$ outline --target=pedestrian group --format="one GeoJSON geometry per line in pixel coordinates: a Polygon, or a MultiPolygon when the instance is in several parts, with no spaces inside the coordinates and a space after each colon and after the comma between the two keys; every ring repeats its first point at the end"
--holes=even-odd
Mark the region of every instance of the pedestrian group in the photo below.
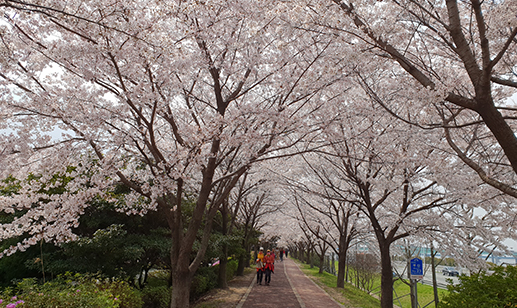
{"type": "MultiPolygon", "coordinates": [[[[257,284],[262,285],[262,280],[265,275],[265,285],[269,287],[271,280],[271,274],[274,273],[274,269],[275,257],[276,257],[274,249],[272,250],[268,249],[264,256],[264,248],[261,246],[257,255],[256,263],[257,275],[257,284]]],[[[284,252],[287,258],[287,253],[283,249],[279,251],[280,260],[283,261],[284,252]]]]}

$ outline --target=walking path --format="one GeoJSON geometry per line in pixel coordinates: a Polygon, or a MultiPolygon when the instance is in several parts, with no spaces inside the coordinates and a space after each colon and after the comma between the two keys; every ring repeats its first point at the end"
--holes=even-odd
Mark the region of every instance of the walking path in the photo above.
{"type": "Polygon", "coordinates": [[[249,286],[246,293],[242,298],[236,308],[251,308],[258,307],[262,308],[273,307],[298,308],[337,308],[344,307],[335,301],[324,291],[305,275],[304,275],[295,262],[290,259],[284,259],[283,263],[278,260],[275,263],[275,271],[272,275],[271,282],[269,286],[264,285],[264,280],[262,285],[258,285],[255,278],[249,286]]]}

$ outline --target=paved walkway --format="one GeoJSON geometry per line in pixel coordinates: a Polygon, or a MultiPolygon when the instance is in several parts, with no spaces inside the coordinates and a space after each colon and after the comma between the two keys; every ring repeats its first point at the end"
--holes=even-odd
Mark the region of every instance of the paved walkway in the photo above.
{"type": "Polygon", "coordinates": [[[343,306],[334,301],[330,296],[305,275],[301,271],[295,263],[289,259],[284,259],[283,263],[278,260],[275,263],[275,272],[272,276],[270,286],[264,285],[264,280],[262,285],[258,285],[255,278],[250,285],[246,293],[237,306],[237,308],[252,308],[256,307],[265,308],[271,307],[300,308],[339,308],[343,306]]]}

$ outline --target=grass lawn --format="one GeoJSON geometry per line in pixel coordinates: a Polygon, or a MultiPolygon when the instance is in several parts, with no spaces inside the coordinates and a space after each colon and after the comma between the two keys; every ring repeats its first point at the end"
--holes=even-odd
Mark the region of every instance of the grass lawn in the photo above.
{"type": "Polygon", "coordinates": [[[315,267],[311,269],[309,265],[300,263],[298,260],[295,260],[305,274],[312,279],[336,300],[347,307],[364,308],[376,308],[380,307],[380,301],[367,293],[349,284],[345,284],[345,289],[338,289],[336,277],[331,274],[325,272],[321,274],[318,273],[319,269],[315,267]]]}
{"type": "MultiPolygon", "coordinates": [[[[411,308],[410,286],[398,279],[394,283],[394,304],[400,307],[405,308],[411,308]],[[401,297],[398,299],[396,298],[401,297]]],[[[419,305],[423,307],[427,305],[434,300],[433,286],[425,285],[418,283],[417,288],[417,293],[419,305]]],[[[378,293],[380,296],[380,287],[381,281],[379,276],[374,282],[374,289],[373,293],[378,293]]],[[[448,291],[444,289],[438,289],[438,296],[440,300],[448,291]]],[[[431,304],[427,307],[435,307],[435,304],[431,304]]]]}
{"type": "MultiPolygon", "coordinates": [[[[408,295],[394,301],[394,305],[395,304],[403,308],[411,308],[411,300],[409,295],[410,291],[409,286],[399,280],[394,282],[394,298],[397,298],[397,294],[399,296],[408,295]]],[[[425,306],[434,300],[433,286],[425,285],[419,283],[417,287],[417,291],[418,301],[421,307],[425,306]]],[[[448,291],[443,289],[438,289],[438,296],[440,300],[443,296],[448,291]]],[[[431,304],[427,307],[435,307],[435,304],[431,304]]],[[[380,277],[378,283],[380,290],[380,277]]]]}
{"type": "MultiPolygon", "coordinates": [[[[324,289],[330,294],[338,292],[345,299],[334,298],[340,303],[354,307],[363,307],[367,308],[380,306],[380,301],[362,290],[356,288],[351,284],[345,284],[345,289],[339,289],[335,286],[337,285],[336,277],[331,274],[325,272],[321,274],[318,273],[319,269],[315,266],[312,270],[308,264],[303,264],[296,260],[303,272],[317,282],[320,286],[323,285],[331,290],[324,289]]],[[[402,308],[411,308],[410,289],[408,285],[397,279],[394,283],[394,304],[402,308]]],[[[417,288],[418,298],[418,302],[422,308],[434,300],[434,295],[432,286],[418,284],[417,288]]],[[[374,282],[373,292],[380,296],[380,275],[374,282]]],[[[443,289],[438,289],[438,295],[440,300],[447,291],[443,289]]],[[[434,303],[426,307],[435,307],[434,303]]]]}

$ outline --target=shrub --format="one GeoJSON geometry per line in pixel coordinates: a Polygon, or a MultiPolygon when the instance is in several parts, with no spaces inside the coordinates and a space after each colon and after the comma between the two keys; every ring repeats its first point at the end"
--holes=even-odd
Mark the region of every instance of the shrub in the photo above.
{"type": "Polygon", "coordinates": [[[238,267],[238,261],[233,259],[231,261],[230,259],[227,265],[227,279],[229,280],[233,278],[234,277],[238,267]]]}
{"type": "Polygon", "coordinates": [[[462,275],[459,278],[460,283],[456,285],[448,285],[449,294],[443,297],[439,307],[444,308],[460,308],[475,307],[480,308],[517,307],[517,267],[513,266],[504,267],[500,266],[494,268],[494,271],[491,275],[486,272],[477,273],[473,273],[469,276],[462,275]]]}
{"type": "Polygon", "coordinates": [[[142,298],[145,308],[166,308],[170,307],[171,293],[171,289],[167,285],[155,286],[147,285],[142,291],[142,298]]]}
{"type": "MultiPolygon", "coordinates": [[[[199,274],[194,276],[191,287],[190,292],[190,300],[194,300],[198,298],[210,290],[216,287],[217,285],[217,278],[209,278],[213,276],[213,275],[204,276],[199,274]]],[[[215,268],[217,266],[215,266],[211,268],[215,268]]],[[[205,273],[209,273],[208,271],[205,273]]]]}
{"type": "Polygon", "coordinates": [[[127,282],[119,280],[109,281],[103,283],[102,287],[116,298],[119,300],[119,308],[140,308],[143,306],[143,302],[141,294],[131,287],[127,282]]]}
{"type": "Polygon", "coordinates": [[[193,279],[191,287],[190,296],[191,300],[197,299],[208,291],[217,287],[219,266],[217,264],[216,266],[206,267],[200,267],[197,271],[193,279]]]}
{"type": "Polygon", "coordinates": [[[130,287],[127,283],[120,281],[101,280],[89,275],[78,275],[67,274],[42,285],[36,283],[36,279],[25,279],[21,282],[13,289],[6,289],[0,296],[3,302],[0,307],[12,308],[15,296],[17,301],[23,301],[23,303],[18,303],[17,308],[25,307],[36,308],[136,308],[142,307],[142,302],[138,293],[130,287]]]}
{"type": "MultiPolygon", "coordinates": [[[[196,273],[193,279],[190,295],[192,301],[200,297],[212,289],[217,288],[218,284],[219,265],[208,267],[200,267],[196,273]]],[[[232,259],[227,263],[227,267],[226,271],[228,280],[232,279],[237,271],[239,261],[232,259]]]]}

